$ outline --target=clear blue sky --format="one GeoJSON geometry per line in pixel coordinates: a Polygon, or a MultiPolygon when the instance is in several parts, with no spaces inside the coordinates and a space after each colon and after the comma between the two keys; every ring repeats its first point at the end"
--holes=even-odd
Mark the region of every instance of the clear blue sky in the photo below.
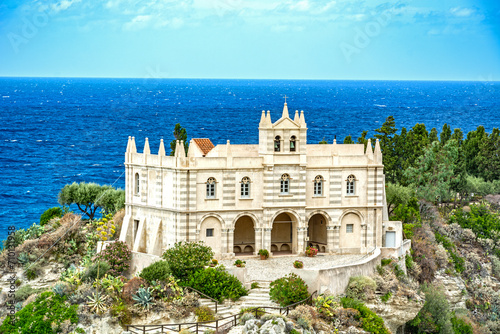
{"type": "Polygon", "coordinates": [[[432,0],[389,1],[369,0],[365,1],[349,0],[322,1],[236,0],[40,0],[23,1],[3,0],[0,6],[0,76],[126,77],[167,78],[348,79],[443,80],[500,80],[500,1],[432,0]]]}

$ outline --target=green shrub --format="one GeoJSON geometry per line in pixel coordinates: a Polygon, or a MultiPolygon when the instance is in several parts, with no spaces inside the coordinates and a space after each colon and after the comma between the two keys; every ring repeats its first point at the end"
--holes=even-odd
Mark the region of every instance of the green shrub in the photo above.
{"type": "Polygon", "coordinates": [[[468,228],[472,230],[478,238],[489,239],[495,239],[495,235],[494,231],[500,231],[500,219],[497,214],[491,211],[487,205],[482,204],[480,205],[470,205],[470,212],[467,212],[461,209],[454,210],[450,216],[449,221],[450,224],[457,223],[464,229],[468,228]]]}
{"type": "Polygon", "coordinates": [[[87,268],[82,277],[82,281],[91,282],[95,281],[94,280],[103,278],[109,271],[110,270],[110,266],[107,262],[99,261],[98,262],[93,264],[88,268],[87,268]],[[99,271],[99,276],[98,274],[99,271]]]}
{"type": "Polygon", "coordinates": [[[391,298],[392,294],[391,292],[388,292],[381,297],[381,301],[385,303],[391,298]]]}
{"type": "Polygon", "coordinates": [[[461,257],[459,256],[455,253],[456,249],[455,244],[449,240],[449,238],[443,235],[436,231],[435,233],[436,241],[442,244],[443,246],[448,252],[454,264],[455,270],[459,273],[463,272],[465,269],[465,260],[461,257]]]}
{"type": "Polygon", "coordinates": [[[391,259],[381,259],[381,265],[384,266],[385,266],[389,264],[394,260],[391,259]]]}
{"type": "Polygon", "coordinates": [[[155,262],[142,270],[139,276],[144,279],[150,283],[153,281],[167,281],[171,274],[170,268],[168,262],[164,260],[159,261],[155,262]]]}
{"type": "Polygon", "coordinates": [[[305,299],[309,296],[308,292],[308,288],[304,280],[294,273],[291,273],[270,283],[270,299],[275,302],[279,304],[283,307],[296,303],[305,299]]]}
{"type": "Polygon", "coordinates": [[[416,225],[414,224],[409,223],[407,224],[403,224],[403,233],[406,239],[413,239],[413,233],[414,235],[413,229],[414,229],[416,225]]]}
{"type": "Polygon", "coordinates": [[[27,299],[30,296],[41,291],[38,289],[33,289],[29,284],[21,287],[16,291],[14,296],[16,301],[23,301],[27,299]]]}
{"type": "Polygon", "coordinates": [[[405,327],[409,330],[410,333],[453,333],[451,321],[451,314],[449,304],[444,293],[431,285],[424,285],[422,290],[425,292],[425,304],[414,319],[408,322],[405,327]]]}
{"type": "Polygon", "coordinates": [[[25,267],[26,268],[24,273],[26,277],[28,280],[32,280],[38,277],[41,273],[41,267],[39,263],[38,262],[36,263],[30,264],[26,264],[25,267]]]}
{"type": "Polygon", "coordinates": [[[112,316],[118,318],[120,322],[121,325],[128,324],[132,323],[132,317],[127,305],[122,301],[121,300],[117,303],[112,305],[110,312],[112,316]]]}
{"type": "Polygon", "coordinates": [[[344,308],[350,308],[359,311],[362,322],[362,328],[365,330],[375,334],[390,334],[389,330],[385,326],[383,319],[377,315],[360,301],[345,297],[341,299],[342,304],[344,308]]]}
{"type": "Polygon", "coordinates": [[[199,270],[190,276],[188,281],[182,284],[191,287],[221,302],[227,298],[235,300],[248,294],[247,290],[243,286],[241,282],[234,276],[230,274],[222,267],[217,267],[215,268],[205,268],[199,270]]]}
{"type": "Polygon", "coordinates": [[[365,300],[367,296],[374,293],[376,288],[376,283],[372,278],[365,276],[353,276],[355,277],[350,277],[347,289],[346,290],[346,297],[359,300],[365,300]]]}
{"type": "Polygon", "coordinates": [[[407,269],[410,270],[414,268],[414,262],[412,256],[410,254],[406,254],[405,257],[405,264],[407,269]]]}
{"type": "Polygon", "coordinates": [[[395,275],[398,279],[398,280],[402,280],[406,276],[404,271],[401,269],[399,265],[395,265],[394,267],[394,271],[395,275]]]}
{"type": "Polygon", "coordinates": [[[131,252],[126,243],[122,241],[115,241],[107,246],[97,257],[99,260],[107,262],[110,265],[109,274],[116,277],[119,276],[124,272],[129,269],[130,265],[131,256],[131,252]]]}
{"type": "Polygon", "coordinates": [[[194,312],[197,317],[197,321],[200,322],[212,321],[215,320],[215,316],[214,311],[212,311],[209,307],[205,306],[203,306],[195,309],[195,312],[194,312]]]}
{"type": "Polygon", "coordinates": [[[253,282],[252,284],[251,282],[251,289],[255,289],[260,288],[259,284],[257,282],[253,282]]]}
{"type": "Polygon", "coordinates": [[[61,326],[63,322],[68,321],[72,324],[77,324],[79,319],[77,312],[78,305],[69,305],[66,301],[66,297],[62,297],[49,291],[43,293],[33,302],[27,305],[15,315],[15,320],[10,316],[6,317],[3,323],[0,327],[0,333],[19,334],[53,334],[61,331],[61,326]]]}
{"type": "Polygon", "coordinates": [[[473,334],[473,331],[471,325],[461,318],[459,318],[454,315],[451,319],[451,322],[453,330],[455,334],[473,334]]]}
{"type": "Polygon", "coordinates": [[[173,247],[166,250],[163,255],[164,259],[168,260],[172,274],[177,278],[184,280],[188,279],[190,275],[208,265],[215,254],[210,247],[201,242],[178,242],[173,247]]]}
{"type": "Polygon", "coordinates": [[[63,213],[61,208],[59,207],[48,208],[41,216],[40,219],[40,226],[43,226],[51,220],[52,218],[57,217],[62,217],[62,215],[63,213]]]}

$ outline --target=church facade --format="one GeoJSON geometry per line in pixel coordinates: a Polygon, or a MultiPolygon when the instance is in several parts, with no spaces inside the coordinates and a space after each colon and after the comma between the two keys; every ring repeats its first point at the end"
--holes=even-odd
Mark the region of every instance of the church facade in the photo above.
{"type": "Polygon", "coordinates": [[[385,197],[385,182],[380,145],[377,140],[373,148],[370,141],[366,148],[361,144],[308,144],[304,112],[296,111],[292,120],[285,102],[281,117],[273,123],[269,112],[263,111],[259,125],[259,145],[253,145],[213,145],[209,139],[191,139],[187,155],[182,141],[177,143],[175,156],[166,156],[162,139],[157,154],[152,154],[147,137],[142,154],[137,152],[135,138],[129,138],[125,156],[126,180],[126,212],[119,240],[126,241],[133,251],[159,255],[179,241],[202,241],[211,246],[218,258],[256,254],[261,249],[267,249],[272,254],[302,254],[308,246],[313,246],[325,253],[365,253],[377,247],[399,247],[402,242],[401,222],[388,221],[385,197]]]}

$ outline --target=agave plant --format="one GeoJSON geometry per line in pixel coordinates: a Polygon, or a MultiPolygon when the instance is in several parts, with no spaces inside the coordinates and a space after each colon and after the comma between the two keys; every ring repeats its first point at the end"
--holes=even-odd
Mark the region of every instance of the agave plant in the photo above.
{"type": "Polygon", "coordinates": [[[106,309],[106,304],[105,304],[108,297],[109,296],[98,293],[93,293],[92,296],[88,296],[89,302],[87,302],[87,303],[93,311],[99,313],[103,313],[106,309]]]}
{"type": "Polygon", "coordinates": [[[154,304],[150,288],[144,289],[146,288],[139,288],[136,294],[132,296],[132,299],[136,301],[136,305],[140,305],[144,307],[144,308],[148,308],[154,304]]]}
{"type": "Polygon", "coordinates": [[[23,265],[27,264],[29,261],[29,256],[25,253],[21,253],[18,257],[18,262],[23,265]]]}
{"type": "Polygon", "coordinates": [[[62,297],[65,295],[65,288],[64,284],[59,283],[55,285],[52,290],[53,290],[54,293],[62,297]]]}

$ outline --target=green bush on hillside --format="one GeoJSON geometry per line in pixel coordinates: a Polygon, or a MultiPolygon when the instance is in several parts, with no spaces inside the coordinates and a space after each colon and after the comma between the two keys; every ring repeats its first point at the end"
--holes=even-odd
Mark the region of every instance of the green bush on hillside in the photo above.
{"type": "Polygon", "coordinates": [[[270,299],[275,302],[279,304],[283,307],[296,303],[305,299],[309,296],[308,292],[308,288],[306,284],[302,278],[295,274],[292,273],[288,275],[271,282],[270,287],[270,299]]]}
{"type": "Polygon", "coordinates": [[[438,333],[449,334],[453,333],[450,308],[449,304],[444,293],[431,285],[424,285],[423,290],[425,293],[425,303],[424,305],[415,318],[407,323],[405,329],[407,329],[409,333],[438,333]]]}
{"type": "Polygon", "coordinates": [[[365,276],[354,276],[350,277],[347,289],[346,290],[346,297],[353,299],[362,300],[360,301],[366,300],[367,295],[374,294],[375,290],[377,286],[375,282],[372,278],[365,276]]]}
{"type": "Polygon", "coordinates": [[[159,261],[155,262],[142,270],[139,276],[144,279],[150,283],[153,281],[166,281],[169,277],[171,275],[171,271],[168,262],[164,260],[159,261]]]}
{"type": "Polygon", "coordinates": [[[164,259],[168,260],[172,273],[177,279],[186,280],[197,271],[209,265],[210,260],[213,258],[214,254],[213,250],[202,242],[178,242],[173,247],[166,250],[163,255],[164,259]]]}
{"type": "Polygon", "coordinates": [[[41,215],[40,220],[40,226],[44,226],[47,223],[53,218],[58,217],[62,217],[63,212],[61,208],[59,207],[53,207],[48,209],[41,215]]]}
{"type": "Polygon", "coordinates": [[[344,308],[349,309],[349,308],[354,309],[360,312],[360,316],[362,321],[362,328],[365,330],[375,334],[390,334],[389,330],[385,326],[383,319],[380,317],[366,306],[365,306],[363,302],[353,299],[345,297],[340,300],[344,308]]]}
{"type": "Polygon", "coordinates": [[[51,334],[61,332],[61,327],[66,320],[73,324],[77,324],[79,319],[77,312],[78,305],[71,305],[66,302],[66,297],[62,297],[50,291],[42,293],[34,302],[27,305],[21,310],[15,314],[15,318],[7,316],[0,327],[0,333],[19,334],[51,334]]]}
{"type": "Polygon", "coordinates": [[[215,268],[207,268],[201,269],[190,275],[188,280],[183,285],[191,287],[221,302],[227,298],[235,300],[248,294],[247,290],[243,286],[241,282],[234,276],[228,273],[224,268],[219,266],[215,268]]]}
{"type": "Polygon", "coordinates": [[[83,275],[82,280],[83,281],[88,282],[92,282],[97,279],[99,278],[99,279],[103,277],[109,272],[111,267],[110,266],[107,262],[102,261],[98,261],[90,266],[91,267],[87,268],[83,275]]]}

